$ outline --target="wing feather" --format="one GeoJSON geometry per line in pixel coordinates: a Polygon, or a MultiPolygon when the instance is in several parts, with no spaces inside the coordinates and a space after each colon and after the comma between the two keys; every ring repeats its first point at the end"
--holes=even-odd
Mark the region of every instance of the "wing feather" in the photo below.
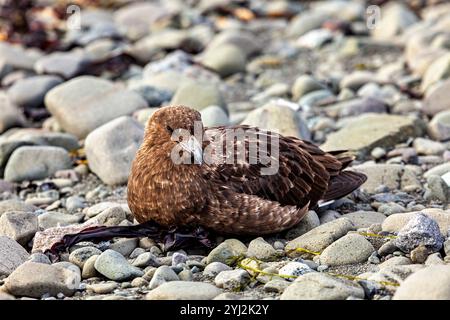
{"type": "Polygon", "coordinates": [[[217,152],[212,156],[213,160],[205,169],[205,174],[216,183],[226,186],[236,192],[259,196],[264,199],[278,202],[282,205],[294,205],[302,207],[309,202],[312,207],[323,197],[327,190],[330,176],[338,175],[342,167],[342,163],[334,156],[323,151],[312,143],[293,137],[284,137],[276,133],[246,126],[236,126],[232,127],[215,127],[206,129],[206,136],[215,137],[205,142],[204,147],[211,147],[215,149],[220,147],[227,151],[227,143],[230,143],[229,130],[255,130],[258,134],[241,137],[240,141],[233,140],[234,155],[229,152],[217,152]],[[278,171],[271,175],[262,175],[262,169],[269,167],[271,163],[278,163],[278,171]],[[277,158],[272,143],[277,138],[279,155],[277,158]],[[263,162],[261,157],[265,154],[271,162],[263,162]],[[257,152],[251,152],[251,146],[256,148],[257,152]]]}

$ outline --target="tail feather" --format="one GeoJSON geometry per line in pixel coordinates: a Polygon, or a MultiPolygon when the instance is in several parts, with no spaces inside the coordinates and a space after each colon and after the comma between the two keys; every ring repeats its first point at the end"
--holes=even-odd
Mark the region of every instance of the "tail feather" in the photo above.
{"type": "Polygon", "coordinates": [[[356,158],[353,156],[348,154],[348,150],[337,150],[328,152],[330,154],[336,157],[341,163],[341,165],[342,165],[340,170],[343,170],[348,167],[348,165],[356,158]]]}
{"type": "Polygon", "coordinates": [[[349,156],[346,156],[342,157],[338,157],[338,159],[341,163],[342,165],[341,170],[342,170],[346,169],[349,165],[354,159],[354,157],[349,156]]]}
{"type": "Polygon", "coordinates": [[[341,198],[349,194],[355,190],[363,184],[367,180],[367,176],[362,173],[351,171],[342,171],[340,174],[331,178],[327,191],[322,199],[323,202],[341,198]]]}

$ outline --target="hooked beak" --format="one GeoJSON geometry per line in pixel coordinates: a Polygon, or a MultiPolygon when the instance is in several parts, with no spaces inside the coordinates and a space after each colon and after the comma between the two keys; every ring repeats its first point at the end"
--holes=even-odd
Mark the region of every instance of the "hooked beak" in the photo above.
{"type": "Polygon", "coordinates": [[[194,163],[197,164],[202,164],[203,160],[202,152],[203,154],[202,146],[199,142],[195,137],[195,136],[191,135],[187,141],[182,141],[179,143],[182,148],[186,151],[192,154],[194,158],[194,163]]]}

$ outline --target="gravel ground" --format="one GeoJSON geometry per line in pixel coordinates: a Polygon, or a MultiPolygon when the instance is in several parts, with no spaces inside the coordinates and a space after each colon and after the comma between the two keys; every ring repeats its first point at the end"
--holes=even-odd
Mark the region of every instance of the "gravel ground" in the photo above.
{"type": "Polygon", "coordinates": [[[76,1],[75,14],[67,14],[65,1],[27,1],[2,1],[0,11],[0,299],[275,299],[450,299],[450,28],[450,4],[440,1],[383,1],[382,7],[369,7],[377,1],[350,0],[346,1],[146,1],[76,1]],[[76,232],[96,223],[109,226],[137,224],[126,202],[130,164],[141,142],[147,120],[156,109],[169,104],[185,104],[200,111],[205,126],[248,124],[313,141],[327,151],[346,149],[356,157],[350,169],[365,173],[369,180],[356,192],[308,214],[296,227],[276,235],[234,239],[217,236],[215,249],[197,248],[165,252],[162,244],[149,238],[135,239],[118,238],[98,243],[80,242],[56,258],[43,253],[55,241],[52,236],[76,232]],[[1,18],[16,13],[18,19],[1,18]]]}

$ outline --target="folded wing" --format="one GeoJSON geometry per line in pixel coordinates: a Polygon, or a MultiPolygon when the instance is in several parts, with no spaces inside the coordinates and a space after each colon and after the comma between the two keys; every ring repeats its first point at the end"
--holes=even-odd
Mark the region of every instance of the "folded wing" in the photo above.
{"type": "Polygon", "coordinates": [[[339,198],[351,192],[365,181],[362,174],[342,171],[353,159],[349,157],[341,156],[341,151],[333,153],[326,153],[312,143],[293,137],[284,137],[276,133],[246,126],[235,126],[231,127],[221,127],[207,128],[205,132],[208,139],[203,146],[209,158],[205,167],[205,175],[216,184],[220,184],[223,188],[251,195],[255,195],[267,200],[276,201],[282,205],[295,205],[301,208],[308,204],[310,208],[315,206],[319,200],[326,198],[339,198]]]}

